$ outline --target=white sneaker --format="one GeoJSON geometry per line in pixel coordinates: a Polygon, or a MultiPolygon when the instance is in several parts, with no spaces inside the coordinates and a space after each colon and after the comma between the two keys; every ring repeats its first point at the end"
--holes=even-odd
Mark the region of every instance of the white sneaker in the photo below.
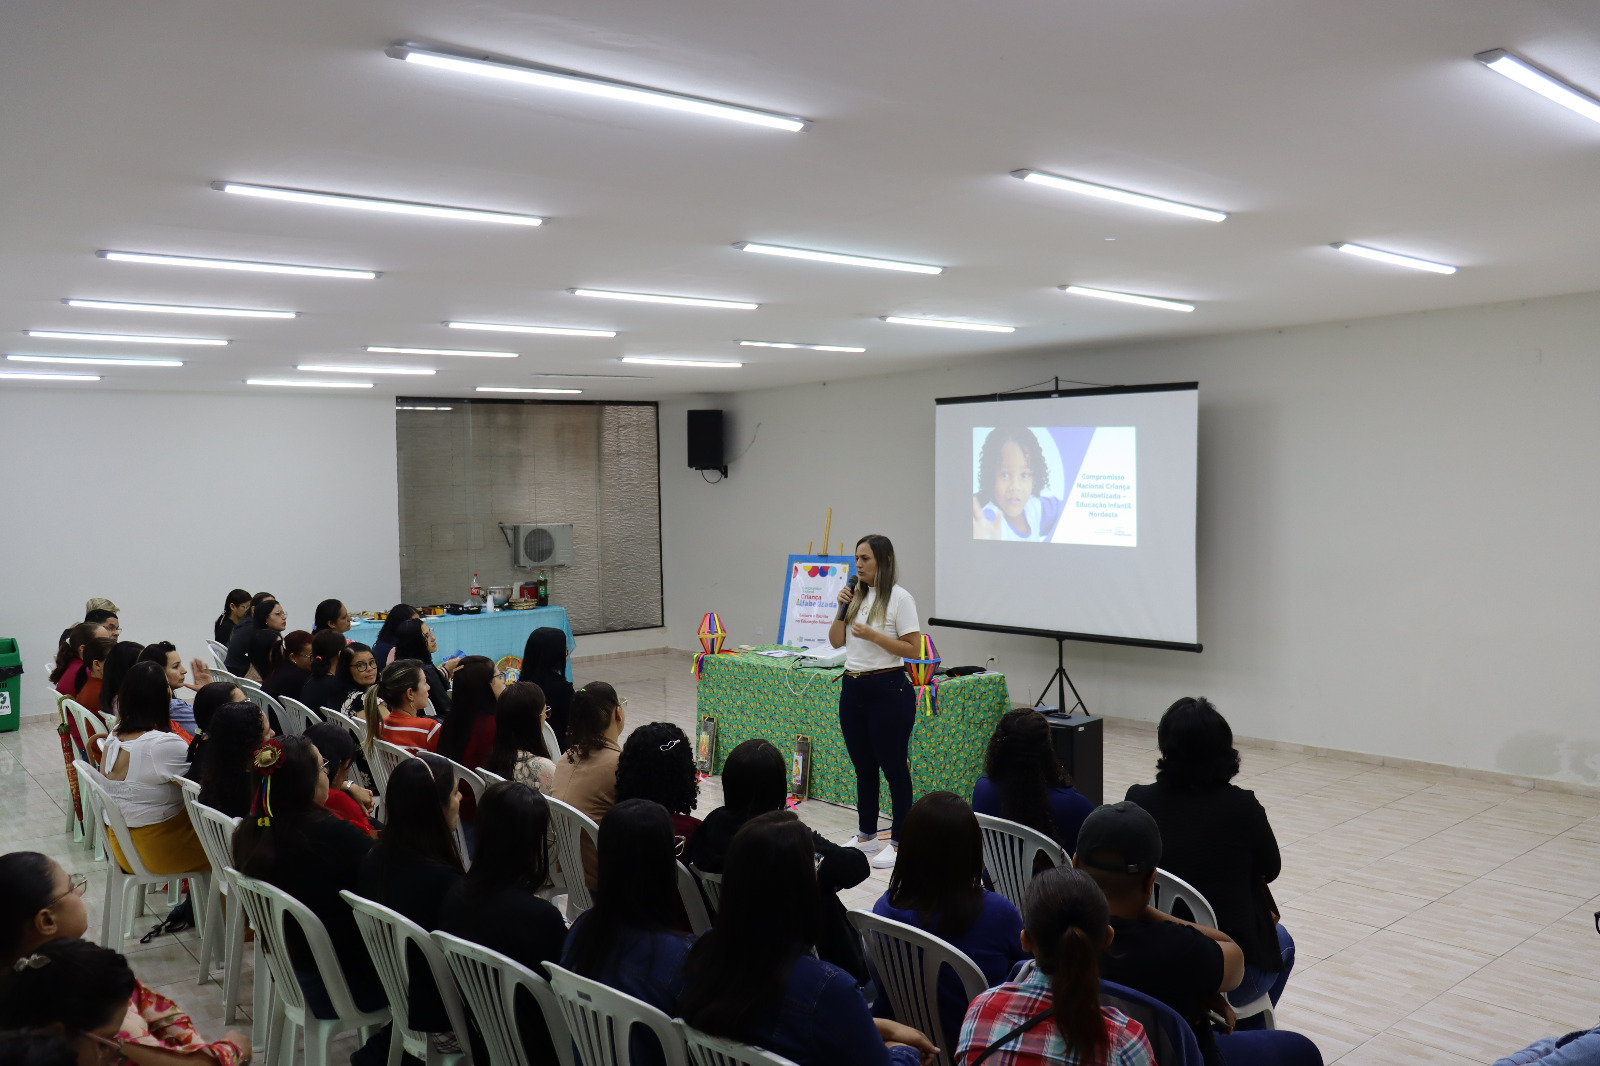
{"type": "Polygon", "coordinates": [[[890,844],[881,848],[870,860],[871,867],[878,869],[888,869],[893,868],[896,862],[898,846],[894,844],[890,844]]]}
{"type": "Polygon", "coordinates": [[[854,833],[844,842],[846,846],[854,847],[868,855],[876,854],[882,849],[887,841],[887,834],[883,833],[870,837],[862,837],[854,833]]]}

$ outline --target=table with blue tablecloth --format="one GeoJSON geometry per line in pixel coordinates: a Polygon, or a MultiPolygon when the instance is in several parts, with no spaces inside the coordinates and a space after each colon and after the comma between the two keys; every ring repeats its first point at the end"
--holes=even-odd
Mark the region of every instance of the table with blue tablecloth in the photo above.
{"type": "MultiPolygon", "coordinates": [[[[438,649],[437,662],[460,651],[468,655],[482,655],[497,661],[505,656],[522,657],[528,636],[536,629],[548,627],[561,630],[566,636],[569,659],[566,676],[571,681],[570,655],[575,648],[575,639],[565,607],[549,606],[522,610],[507,609],[473,615],[451,615],[429,616],[423,619],[435,636],[438,649]]],[[[354,622],[345,636],[350,640],[373,646],[383,623],[376,621],[354,622]]]]}

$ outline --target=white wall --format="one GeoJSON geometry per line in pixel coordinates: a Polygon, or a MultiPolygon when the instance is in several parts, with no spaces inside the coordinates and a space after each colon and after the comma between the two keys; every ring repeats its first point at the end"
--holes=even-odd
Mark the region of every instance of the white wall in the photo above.
{"type": "MultiPolygon", "coordinates": [[[[894,539],[905,581],[926,616],[934,612],[931,524],[934,397],[1020,388],[1054,375],[1105,384],[1200,381],[1199,654],[1069,643],[1069,669],[1093,712],[1152,720],[1180,694],[1210,696],[1242,735],[1571,781],[1600,782],[1600,394],[1600,293],[1551,299],[1187,341],[998,359],[891,377],[695,398],[662,405],[665,613],[675,647],[693,648],[700,613],[721,610],[733,644],[773,640],[785,555],[821,538],[824,508],[833,506],[835,541],[881,531],[894,539]],[[685,466],[685,415],[688,407],[724,407],[730,414],[731,471],[728,482],[710,486],[685,466]]],[[[1017,698],[1031,702],[1055,664],[1050,641],[933,629],[946,663],[980,663],[995,655],[1017,698]]]]}
{"type": "Polygon", "coordinates": [[[186,660],[200,655],[229,589],[269,590],[282,598],[292,628],[310,628],[315,604],[328,596],[342,599],[352,610],[386,608],[399,599],[394,409],[388,398],[345,399],[322,396],[177,394],[22,388],[0,388],[0,635],[19,638],[26,671],[22,686],[24,714],[53,710],[44,684],[61,629],[82,619],[84,600],[103,595],[118,604],[125,639],[175,641],[186,660]]]}

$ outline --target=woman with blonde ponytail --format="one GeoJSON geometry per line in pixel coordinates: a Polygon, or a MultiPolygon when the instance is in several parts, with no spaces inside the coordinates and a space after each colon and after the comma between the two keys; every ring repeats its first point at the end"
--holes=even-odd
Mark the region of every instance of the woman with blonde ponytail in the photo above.
{"type": "Polygon", "coordinates": [[[429,688],[421,662],[402,658],[393,662],[383,669],[376,684],[367,690],[361,711],[367,727],[363,747],[364,754],[371,756],[374,739],[381,739],[398,745],[414,753],[418,751],[436,751],[441,726],[438,720],[421,716],[429,709],[429,688]]]}
{"type": "Polygon", "coordinates": [[[957,1066],[1079,1066],[1153,1066],[1154,1056],[1142,1025],[1100,1002],[1099,953],[1113,942],[1107,900],[1094,880],[1080,870],[1063,866],[1041,873],[1030,882],[1023,908],[1022,946],[1034,956],[1014,980],[978,995],[968,1008],[955,1058],[957,1066]]]}

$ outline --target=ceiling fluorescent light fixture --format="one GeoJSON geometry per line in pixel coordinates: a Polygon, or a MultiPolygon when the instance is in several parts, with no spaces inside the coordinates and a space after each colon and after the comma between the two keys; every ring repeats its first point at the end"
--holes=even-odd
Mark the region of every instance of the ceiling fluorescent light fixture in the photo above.
{"type": "Polygon", "coordinates": [[[286,379],[246,379],[245,384],[256,386],[296,387],[339,388],[370,388],[374,387],[372,382],[357,382],[326,380],[327,381],[286,379]]]}
{"type": "Polygon", "coordinates": [[[1060,287],[1066,293],[1144,306],[1183,312],[1192,312],[1195,308],[1193,304],[1172,300],[1075,285],[1065,285],[1060,287]]]}
{"type": "Polygon", "coordinates": [[[450,411],[454,408],[446,406],[426,406],[404,405],[397,405],[395,410],[416,411],[450,411]]]}
{"type": "Polygon", "coordinates": [[[448,321],[443,324],[454,329],[564,336],[610,338],[616,336],[616,331],[579,328],[456,321],[448,321]]]}
{"type": "Polygon", "coordinates": [[[743,367],[743,362],[662,356],[626,356],[621,359],[622,363],[660,366],[717,369],[731,369],[743,367]]]}
{"type": "Polygon", "coordinates": [[[243,261],[112,250],[99,250],[97,256],[111,261],[163,265],[184,266],[222,270],[320,277],[372,280],[382,275],[376,271],[243,261]]]}
{"type": "Polygon", "coordinates": [[[837,264],[934,275],[942,274],[945,268],[937,266],[837,253],[748,242],[737,242],[733,247],[750,253],[816,261],[837,264]]]}
{"type": "Polygon", "coordinates": [[[100,375],[46,372],[40,371],[12,371],[0,370],[0,378],[11,379],[45,380],[58,381],[101,381],[100,375]]]}
{"type": "Polygon", "coordinates": [[[138,358],[25,355],[12,354],[5,357],[10,361],[58,364],[107,366],[124,366],[175,368],[184,366],[183,361],[173,360],[138,358]]]}
{"type": "Polygon", "coordinates": [[[1492,70],[1556,103],[1569,109],[1593,121],[1600,122],[1600,100],[1567,84],[1557,77],[1502,49],[1494,49],[1476,54],[1474,58],[1492,70]]]}
{"type": "Polygon", "coordinates": [[[679,94],[561,69],[482,56],[452,54],[406,42],[398,42],[385,50],[390,57],[425,67],[475,75],[537,87],[553,89],[717,118],[791,132],[803,131],[809,125],[806,119],[693,96],[679,94]]]}
{"type": "Polygon", "coordinates": [[[742,340],[738,342],[741,346],[764,347],[782,349],[800,349],[831,352],[850,353],[864,353],[867,348],[850,346],[784,342],[772,342],[748,340],[742,340]]]}
{"type": "Polygon", "coordinates": [[[892,316],[884,316],[882,320],[888,323],[921,326],[948,329],[1000,333],[1011,333],[1015,331],[1015,327],[1003,325],[914,317],[892,316]]]}
{"type": "Polygon", "coordinates": [[[151,304],[67,298],[62,301],[68,306],[84,308],[225,317],[291,319],[297,317],[297,312],[285,311],[151,304]]]}
{"type": "Polygon", "coordinates": [[[437,372],[432,368],[386,367],[374,366],[302,364],[296,366],[296,370],[304,372],[339,373],[374,374],[432,376],[437,372]]]}
{"type": "Polygon", "coordinates": [[[759,305],[755,303],[704,298],[675,296],[579,288],[574,288],[567,290],[572,294],[586,297],[648,303],[711,308],[750,310],[758,309],[759,305]]]}
{"type": "Polygon", "coordinates": [[[1458,268],[1452,265],[1431,261],[1346,242],[1339,242],[1332,245],[1335,249],[1345,253],[1393,265],[1443,274],[1454,274],[1458,268]]]}
{"type": "Polygon", "coordinates": [[[1013,177],[1031,183],[1142,208],[1208,221],[1220,222],[1227,218],[1226,213],[1108,186],[1078,180],[1029,169],[1011,171],[1013,177]]]}
{"type": "Polygon", "coordinates": [[[474,391],[481,393],[553,394],[566,395],[574,395],[581,394],[582,389],[562,388],[518,387],[503,387],[479,386],[474,391]]]}
{"type": "Polygon", "coordinates": [[[402,354],[424,356],[449,356],[472,357],[517,358],[519,353],[509,352],[420,348],[369,346],[364,349],[369,353],[388,354],[402,354]]]}
{"type": "Polygon", "coordinates": [[[415,202],[221,181],[211,182],[212,189],[233,194],[290,202],[376,212],[525,226],[539,226],[546,220],[540,216],[482,210],[415,202]]]}
{"type": "Polygon", "coordinates": [[[27,330],[26,335],[37,338],[98,342],[164,344],[190,346],[225,346],[230,342],[226,339],[208,338],[194,338],[86,333],[61,331],[27,330]]]}

